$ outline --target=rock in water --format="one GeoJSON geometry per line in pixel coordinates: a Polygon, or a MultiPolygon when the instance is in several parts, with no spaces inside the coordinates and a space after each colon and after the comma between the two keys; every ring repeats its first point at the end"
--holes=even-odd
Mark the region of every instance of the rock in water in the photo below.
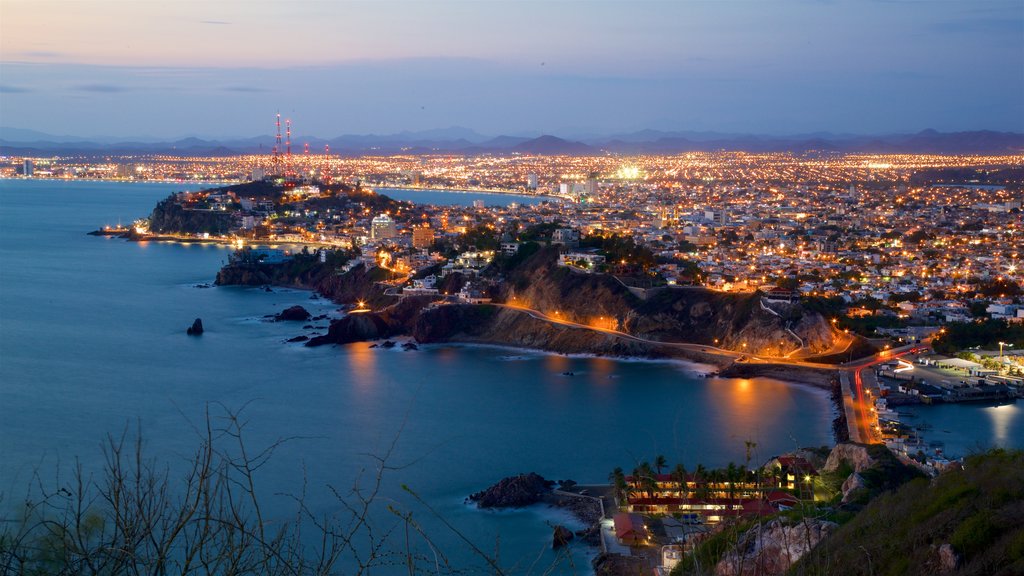
{"type": "Polygon", "coordinates": [[[523,507],[537,503],[550,491],[554,483],[545,479],[539,475],[533,472],[506,478],[483,491],[471,495],[469,499],[475,502],[479,508],[523,507]]]}
{"type": "Polygon", "coordinates": [[[553,530],[552,543],[552,548],[557,549],[566,546],[574,537],[574,533],[562,525],[556,525],[553,530]]]}
{"type": "Polygon", "coordinates": [[[275,321],[303,321],[308,320],[311,316],[309,312],[301,306],[297,305],[286,309],[275,316],[275,321]]]}
{"type": "Polygon", "coordinates": [[[190,335],[197,336],[203,334],[204,330],[201,319],[200,318],[196,318],[191,326],[187,330],[187,334],[190,335]]]}

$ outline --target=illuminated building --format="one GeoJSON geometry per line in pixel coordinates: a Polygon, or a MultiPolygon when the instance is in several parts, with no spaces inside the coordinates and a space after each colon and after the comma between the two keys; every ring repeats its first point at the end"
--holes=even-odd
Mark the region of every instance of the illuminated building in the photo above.
{"type": "Polygon", "coordinates": [[[382,214],[373,218],[371,224],[371,238],[375,240],[378,239],[392,238],[398,236],[396,225],[394,220],[386,214],[382,214]]]}

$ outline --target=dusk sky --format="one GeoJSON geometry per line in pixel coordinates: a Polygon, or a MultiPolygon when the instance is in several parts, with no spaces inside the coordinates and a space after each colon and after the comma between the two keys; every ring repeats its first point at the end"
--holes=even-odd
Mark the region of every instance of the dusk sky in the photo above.
{"type": "Polygon", "coordinates": [[[607,134],[645,129],[788,134],[818,131],[876,133],[986,129],[1024,131],[1024,1],[782,1],[562,2],[222,1],[0,0],[0,125],[81,136],[244,137],[270,133],[276,110],[293,120],[298,135],[332,136],[465,126],[485,134],[607,134]]]}

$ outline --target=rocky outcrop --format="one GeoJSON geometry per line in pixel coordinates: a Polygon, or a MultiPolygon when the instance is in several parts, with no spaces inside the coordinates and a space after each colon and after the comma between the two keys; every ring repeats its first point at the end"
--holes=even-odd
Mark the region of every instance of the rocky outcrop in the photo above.
{"type": "Polygon", "coordinates": [[[411,332],[418,342],[430,343],[454,341],[506,345],[565,353],[588,353],[601,355],[663,357],[668,355],[660,346],[627,339],[595,331],[556,324],[537,319],[519,310],[482,305],[447,305],[426,310],[417,319],[411,332]]]}
{"type": "Polygon", "coordinates": [[[311,314],[306,309],[298,305],[290,307],[275,315],[275,321],[304,321],[311,318],[311,314]]]}
{"type": "Polygon", "coordinates": [[[378,314],[352,314],[332,322],[326,335],[313,337],[305,345],[313,347],[329,344],[345,344],[385,338],[396,334],[396,328],[392,326],[378,314]]]}
{"type": "Polygon", "coordinates": [[[557,549],[568,545],[574,537],[574,533],[566,527],[559,525],[553,527],[552,544],[552,548],[557,549]]]}
{"type": "Polygon", "coordinates": [[[221,234],[229,232],[232,226],[232,218],[230,213],[218,211],[186,209],[172,196],[161,201],[156,205],[149,219],[149,230],[154,233],[221,234]]]}
{"type": "Polygon", "coordinates": [[[665,287],[645,291],[642,299],[612,276],[580,273],[557,265],[558,251],[554,246],[541,250],[509,272],[501,296],[509,301],[516,300],[538,310],[558,310],[561,317],[584,324],[597,320],[610,321],[626,332],[651,340],[709,344],[759,355],[780,356],[803,346],[814,353],[832,348],[836,332],[821,314],[806,309],[798,303],[765,303],[759,293],[747,294],[725,293],[690,287],[665,287]]]}
{"type": "MultiPolygon", "coordinates": [[[[320,263],[316,255],[298,254],[286,263],[264,264],[237,258],[218,273],[217,284],[276,285],[311,289],[341,304],[363,303],[374,312],[366,314],[369,319],[336,321],[326,336],[313,339],[310,344],[343,343],[409,334],[422,343],[458,341],[518,346],[562,353],[584,353],[615,356],[682,357],[702,362],[722,363],[722,356],[666,346],[661,343],[686,342],[746,351],[753,354],[782,355],[803,345],[813,350],[825,350],[832,345],[832,329],[819,314],[805,310],[798,304],[773,304],[771,309],[763,305],[760,294],[730,294],[694,288],[661,288],[648,291],[643,299],[610,275],[579,273],[557,265],[558,248],[551,247],[542,249],[508,269],[490,271],[506,276],[496,294],[497,300],[528,306],[586,326],[598,322],[616,327],[639,338],[633,339],[580,327],[552,323],[519,310],[487,305],[448,305],[424,307],[432,299],[400,298],[387,293],[391,287],[384,282],[389,272],[359,264],[344,274],[338,272],[336,260],[320,263]],[[410,309],[408,300],[418,303],[410,309]]],[[[461,279],[450,275],[442,283],[461,283],[461,279]]],[[[822,384],[827,379],[817,374],[814,384],[822,384]]]]}
{"type": "Polygon", "coordinates": [[[836,471],[845,460],[852,467],[853,471],[859,473],[873,466],[875,462],[865,446],[851,443],[842,443],[835,446],[829,455],[823,470],[827,472],[836,471]]]}
{"type": "Polygon", "coordinates": [[[482,491],[471,495],[469,499],[477,504],[478,508],[494,508],[523,507],[538,503],[549,493],[554,483],[545,479],[539,475],[533,472],[505,478],[496,484],[482,491]]]}
{"type": "Polygon", "coordinates": [[[934,557],[930,563],[935,574],[950,574],[956,572],[960,567],[962,559],[960,555],[955,551],[950,543],[944,543],[940,545],[932,545],[933,552],[934,557]]]}
{"type": "Polygon", "coordinates": [[[832,522],[813,519],[804,519],[790,523],[783,519],[777,519],[756,526],[742,534],[734,547],[724,555],[715,567],[715,576],[780,576],[786,573],[800,558],[837,529],[838,525],[832,522]]]}
{"type": "Polygon", "coordinates": [[[187,328],[186,333],[193,336],[198,336],[203,334],[204,330],[202,322],[200,318],[196,318],[190,327],[187,328]]]}
{"type": "Polygon", "coordinates": [[[861,496],[868,487],[863,477],[858,472],[852,472],[843,483],[841,487],[841,491],[843,495],[841,502],[847,504],[861,496]]]}

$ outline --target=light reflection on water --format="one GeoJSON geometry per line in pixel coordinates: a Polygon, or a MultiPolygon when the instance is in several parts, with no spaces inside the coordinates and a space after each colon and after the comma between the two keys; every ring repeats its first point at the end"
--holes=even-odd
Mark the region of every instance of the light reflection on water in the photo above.
{"type": "Polygon", "coordinates": [[[1003,405],[983,408],[983,413],[991,420],[993,438],[996,444],[1001,445],[1007,444],[1011,426],[1020,416],[1021,409],[1015,404],[1007,404],[1003,405]]]}

